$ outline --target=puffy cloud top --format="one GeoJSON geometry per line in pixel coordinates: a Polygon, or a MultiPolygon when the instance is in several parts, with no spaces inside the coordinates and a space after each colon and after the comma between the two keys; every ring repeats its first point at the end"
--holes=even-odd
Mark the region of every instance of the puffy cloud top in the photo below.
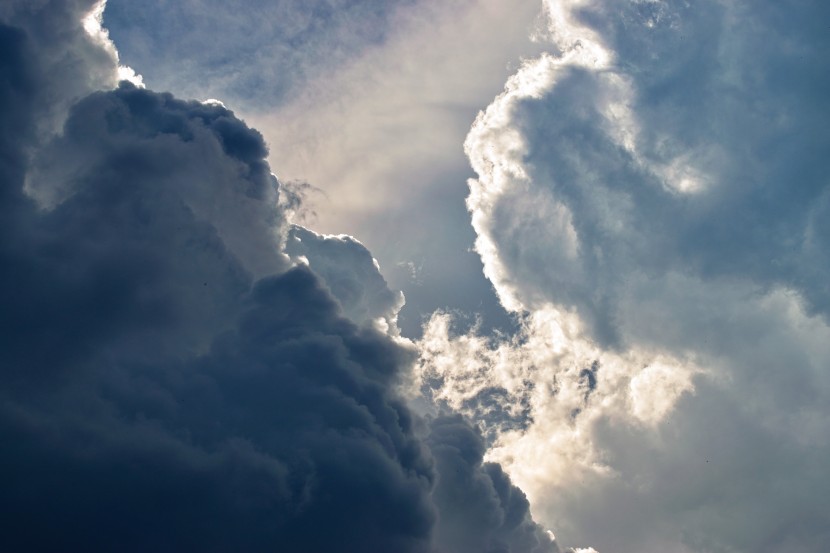
{"type": "Polygon", "coordinates": [[[313,271],[323,279],[332,294],[339,302],[348,318],[359,323],[377,324],[388,329],[394,329],[398,312],[404,303],[402,293],[391,291],[380,272],[377,262],[366,248],[355,238],[345,235],[338,236],[320,235],[303,227],[294,225],[290,229],[285,251],[291,256],[309,264],[313,271]]]}

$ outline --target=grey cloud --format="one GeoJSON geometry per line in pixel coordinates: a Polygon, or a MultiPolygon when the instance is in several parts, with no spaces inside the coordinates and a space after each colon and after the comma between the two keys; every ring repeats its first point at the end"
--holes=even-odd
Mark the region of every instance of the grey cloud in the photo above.
{"type": "Polygon", "coordinates": [[[264,159],[267,149],[262,137],[220,105],[181,101],[168,94],[150,93],[124,82],[115,93],[96,93],[76,104],[61,136],[45,146],[34,159],[26,190],[48,207],[86,191],[76,189],[109,171],[108,180],[93,188],[95,193],[104,193],[104,187],[109,185],[112,195],[148,188],[156,188],[161,203],[165,194],[175,194],[182,208],[192,211],[195,218],[207,221],[254,275],[259,276],[280,270],[288,264],[280,252],[284,222],[278,207],[277,183],[264,159]]]}
{"type": "MultiPolygon", "coordinates": [[[[10,336],[29,336],[29,342],[10,339],[10,351],[33,349],[57,363],[69,353],[47,344],[51,339],[71,350],[96,349],[96,343],[86,343],[99,332],[117,338],[119,325],[137,325],[130,332],[147,332],[156,342],[153,349],[204,348],[213,334],[223,328],[254,276],[288,267],[280,248],[281,216],[276,207],[276,183],[262,159],[265,151],[261,138],[222,107],[188,103],[125,84],[115,91],[92,94],[73,107],[63,134],[40,150],[30,169],[35,194],[47,187],[60,190],[63,201],[42,212],[27,198],[16,207],[16,217],[25,218],[9,246],[11,274],[4,291],[23,319],[16,321],[10,309],[8,321],[10,336]],[[27,309],[27,305],[43,305],[43,311],[27,309]],[[38,335],[45,343],[30,343],[38,335]]],[[[137,356],[146,354],[141,348],[131,347],[137,356]]]]}
{"type": "Polygon", "coordinates": [[[208,353],[180,360],[170,355],[145,361],[120,350],[87,357],[70,384],[3,394],[3,441],[16,444],[2,453],[5,493],[0,509],[13,531],[3,533],[4,551],[37,551],[64,548],[91,550],[265,550],[427,551],[434,513],[428,496],[433,474],[429,455],[413,432],[413,421],[404,405],[389,394],[390,383],[409,355],[377,332],[361,331],[338,315],[338,308],[307,270],[294,269],[281,276],[260,280],[243,302],[246,307],[234,328],[215,339],[208,353]]]}
{"type": "Polygon", "coordinates": [[[24,49],[37,47],[39,55],[17,60],[25,63],[26,67],[17,69],[27,72],[29,82],[26,101],[30,103],[30,108],[22,113],[33,110],[38,113],[35,127],[30,130],[42,136],[47,136],[59,130],[68,109],[78,99],[95,90],[115,85],[117,79],[116,52],[99,41],[90,38],[83,28],[83,18],[92,12],[98,2],[94,0],[39,0],[35,1],[19,0],[7,0],[0,8],[0,21],[13,22],[15,30],[8,29],[9,34],[24,34],[24,49]]]}
{"type": "MultiPolygon", "coordinates": [[[[351,270],[349,285],[365,286],[368,314],[387,312],[396,305],[365,248],[352,240],[333,244],[308,232],[304,235],[312,268],[290,266],[282,250],[286,225],[279,207],[279,185],[263,160],[267,152],[261,136],[220,105],[188,102],[123,83],[117,89],[87,94],[70,108],[61,134],[40,133],[41,123],[54,120],[48,90],[82,91],[87,85],[88,67],[82,63],[51,75],[52,54],[66,48],[69,59],[78,43],[106,52],[106,45],[91,45],[76,21],[91,5],[49,4],[20,20],[16,12],[0,23],[0,211],[0,380],[0,488],[0,516],[4,521],[0,549],[11,552],[69,550],[100,551],[434,551],[433,534],[440,505],[433,493],[437,463],[421,435],[423,428],[396,391],[416,352],[379,330],[344,319],[346,289],[334,283],[340,261],[351,270]],[[57,33],[40,36],[29,28],[52,15],[57,33]],[[322,279],[311,271],[319,265],[322,279]]],[[[506,513],[503,532],[533,530],[520,495],[494,467],[485,469],[506,513]]],[[[480,459],[471,458],[464,470],[481,471],[480,459]]]]}
{"type": "Polygon", "coordinates": [[[511,484],[510,480],[498,464],[483,462],[485,447],[483,438],[474,427],[459,415],[442,415],[431,422],[428,442],[435,458],[439,475],[433,496],[441,511],[436,530],[437,550],[458,553],[508,553],[512,552],[559,553],[558,547],[548,534],[531,519],[528,502],[521,490],[511,484]]]}
{"type": "MultiPolygon", "coordinates": [[[[0,539],[6,551],[93,550],[261,550],[427,551],[434,515],[430,494],[433,471],[429,453],[415,433],[413,417],[393,392],[395,380],[414,355],[377,330],[360,329],[340,315],[340,307],[310,271],[300,268],[256,280],[246,257],[250,242],[263,258],[273,257],[272,272],[288,269],[278,250],[282,216],[276,208],[276,182],[262,160],[266,153],[261,137],[222,107],[188,102],[123,84],[117,90],[89,95],[72,108],[63,133],[33,158],[40,185],[61,190],[54,206],[42,210],[23,191],[27,158],[9,134],[36,126],[37,110],[20,117],[17,128],[4,129],[3,204],[5,232],[0,253],[3,262],[0,427],[6,447],[0,457],[4,492],[0,507],[8,527],[0,539]]],[[[38,43],[6,24],[1,31],[11,48],[4,50],[4,97],[20,100],[12,109],[26,107],[27,68],[38,63],[38,43]]]]}

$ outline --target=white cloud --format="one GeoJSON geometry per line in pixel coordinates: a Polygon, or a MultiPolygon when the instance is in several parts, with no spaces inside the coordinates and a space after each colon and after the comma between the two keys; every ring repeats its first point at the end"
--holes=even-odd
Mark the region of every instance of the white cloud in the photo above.
{"type": "Polygon", "coordinates": [[[493,443],[489,457],[501,461],[529,496],[534,510],[563,542],[622,552],[703,551],[777,552],[820,551],[827,538],[828,442],[819,429],[829,419],[830,303],[827,225],[828,185],[822,152],[830,145],[828,126],[817,124],[816,114],[826,110],[827,32],[815,23],[828,10],[795,2],[761,6],[744,2],[602,1],[548,2],[550,51],[524,63],[497,98],[477,119],[464,146],[476,171],[468,202],[477,236],[476,248],[503,304],[523,318],[519,335],[495,339],[469,333],[453,334],[450,320],[438,314],[426,329],[419,384],[433,397],[478,417],[493,443]]]}
{"type": "Polygon", "coordinates": [[[298,262],[308,265],[324,282],[331,293],[338,301],[349,319],[359,324],[368,324],[394,335],[398,334],[397,317],[404,300],[402,292],[390,290],[380,271],[380,267],[369,251],[356,239],[347,235],[321,235],[300,226],[291,226],[286,244],[286,253],[298,262]]]}

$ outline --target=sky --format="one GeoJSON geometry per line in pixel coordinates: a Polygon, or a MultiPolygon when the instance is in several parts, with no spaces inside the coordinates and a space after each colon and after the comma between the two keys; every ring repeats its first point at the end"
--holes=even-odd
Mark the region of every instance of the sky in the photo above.
{"type": "Polygon", "coordinates": [[[181,0],[7,0],[0,7],[0,408],[0,502],[2,551],[218,551],[498,553],[823,553],[830,542],[830,109],[830,9],[818,1],[676,0],[181,0]]]}

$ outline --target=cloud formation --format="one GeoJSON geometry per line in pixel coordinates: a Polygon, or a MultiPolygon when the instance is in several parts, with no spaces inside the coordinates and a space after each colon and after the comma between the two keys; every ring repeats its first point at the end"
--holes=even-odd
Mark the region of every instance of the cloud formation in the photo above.
{"type": "MultiPolygon", "coordinates": [[[[443,459],[430,453],[427,423],[415,417],[397,390],[416,355],[412,347],[365,322],[386,316],[391,328],[400,297],[387,289],[368,251],[353,239],[326,238],[295,227],[290,237],[303,243],[283,253],[289,232],[262,136],[217,102],[184,101],[118,80],[117,53],[99,28],[81,23],[103,6],[94,2],[3,3],[0,22],[0,295],[0,442],[0,514],[5,522],[0,541],[2,551],[387,551],[406,552],[453,551],[436,527],[468,540],[479,539],[492,518],[455,523],[440,492],[454,479],[485,471],[498,499],[486,508],[505,520],[491,541],[502,551],[523,551],[527,542],[557,548],[530,519],[521,495],[495,467],[481,468],[480,446],[461,468],[435,485],[443,459]],[[309,265],[293,266],[287,253],[305,256],[309,265]]],[[[434,426],[435,443],[454,443],[434,426]]]]}
{"type": "Polygon", "coordinates": [[[493,240],[509,276],[499,276],[495,260],[487,259],[494,279],[506,289],[515,281],[519,302],[531,306],[555,293],[559,303],[578,309],[591,323],[594,336],[606,344],[624,339],[614,324],[626,295],[634,295],[637,283],[676,272],[708,279],[748,279],[764,289],[784,287],[800,292],[809,312],[826,314],[825,257],[817,254],[827,236],[818,227],[827,195],[821,173],[821,144],[828,139],[813,115],[821,110],[824,82],[823,34],[816,26],[811,34],[805,20],[818,15],[801,7],[751,10],[739,4],[727,6],[717,2],[693,8],[670,2],[630,2],[617,8],[587,1],[570,7],[551,7],[554,22],[575,36],[561,32],[562,56],[546,55],[528,64],[510,83],[508,92],[484,115],[468,139],[468,152],[483,177],[470,200],[474,216],[503,196],[499,216],[508,219],[523,217],[523,225],[500,224],[495,218],[477,217],[481,240],[493,240]],[[614,275],[635,273],[634,266],[643,275],[632,282],[614,275]],[[487,143],[499,146],[491,160],[482,146],[487,143]],[[534,263],[556,271],[531,270],[534,263]],[[769,33],[747,28],[746,20],[769,33]],[[810,137],[806,147],[797,136],[810,137]],[[490,171],[487,162],[499,161],[490,171]]]}
{"type": "Polygon", "coordinates": [[[442,511],[436,530],[436,541],[440,551],[457,553],[502,552],[558,553],[558,548],[550,535],[532,520],[527,499],[520,489],[512,485],[499,464],[483,462],[485,443],[478,431],[459,415],[440,415],[431,422],[428,443],[434,456],[439,476],[433,496],[442,511]]]}
{"type": "Polygon", "coordinates": [[[404,303],[403,294],[391,291],[381,273],[377,262],[366,248],[356,239],[347,235],[321,235],[301,226],[293,225],[289,231],[286,247],[287,254],[308,265],[325,283],[330,292],[338,301],[347,317],[360,324],[370,324],[378,326],[386,331],[393,331],[397,328],[396,323],[397,315],[404,303]]]}
{"type": "Polygon", "coordinates": [[[421,384],[438,400],[480,418],[494,446],[488,458],[501,461],[530,498],[535,510],[564,543],[591,545],[602,551],[640,552],[677,551],[820,551],[827,540],[827,463],[830,447],[823,429],[830,418],[828,264],[826,152],[830,134],[820,115],[826,111],[828,60],[827,8],[814,3],[786,2],[761,6],[745,2],[601,1],[547,2],[549,52],[525,62],[500,95],[476,120],[465,146],[476,173],[468,202],[486,272],[505,306],[523,316],[523,329],[514,337],[454,336],[446,315],[434,317],[422,343],[421,384]]]}

